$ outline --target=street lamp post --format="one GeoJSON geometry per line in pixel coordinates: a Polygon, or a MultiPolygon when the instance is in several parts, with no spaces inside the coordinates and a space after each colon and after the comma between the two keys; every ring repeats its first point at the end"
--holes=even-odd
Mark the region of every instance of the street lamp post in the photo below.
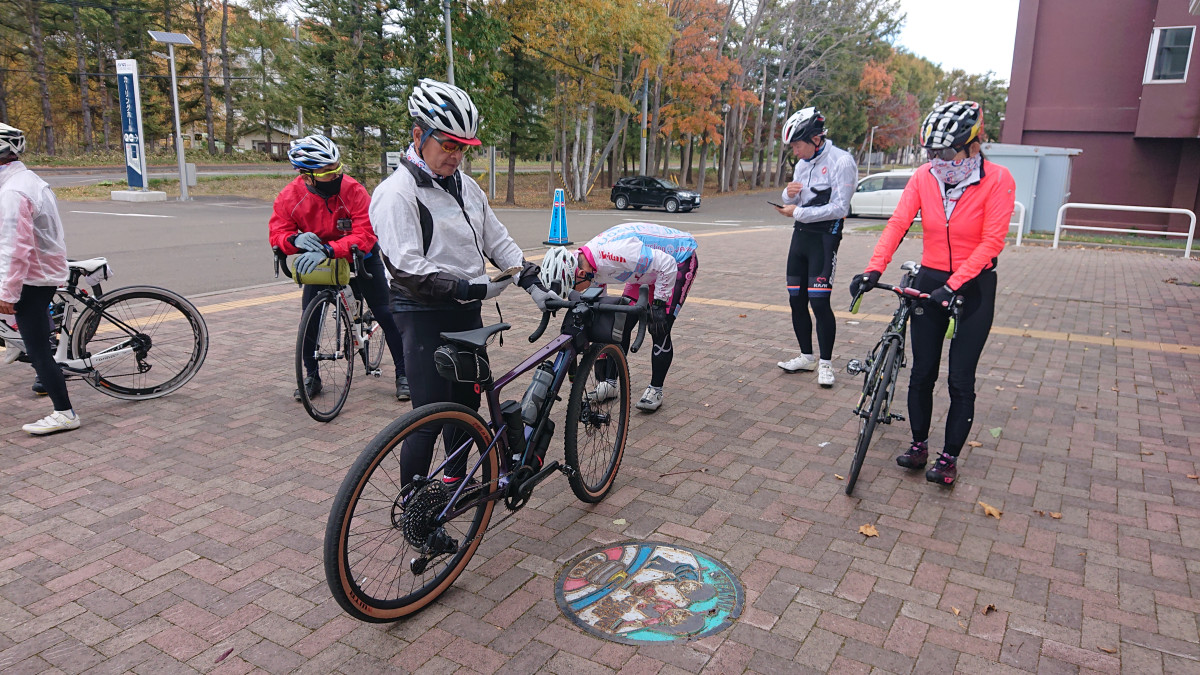
{"type": "Polygon", "coordinates": [[[172,104],[174,114],[175,132],[175,141],[180,179],[180,202],[189,200],[184,154],[182,139],[177,86],[176,67],[174,53],[175,44],[193,46],[193,41],[186,34],[157,31],[148,31],[152,39],[157,42],[168,44],[171,80],[172,104]]]}
{"type": "Polygon", "coordinates": [[[445,29],[445,37],[447,52],[447,82],[453,86],[455,83],[453,55],[453,45],[451,31],[451,0],[443,0],[444,25],[445,29]]]}
{"type": "Polygon", "coordinates": [[[867,158],[867,167],[866,172],[869,177],[870,174],[873,151],[873,139],[875,131],[878,127],[876,126],[872,126],[870,134],[869,148],[867,158]]]}

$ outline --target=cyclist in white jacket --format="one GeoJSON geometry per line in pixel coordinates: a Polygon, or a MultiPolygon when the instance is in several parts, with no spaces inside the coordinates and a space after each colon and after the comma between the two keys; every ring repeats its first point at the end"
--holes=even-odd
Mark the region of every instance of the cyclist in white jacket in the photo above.
{"type": "MultiPolygon", "coordinates": [[[[28,434],[41,435],[78,428],[81,422],[72,407],[61,368],[54,360],[51,348],[50,320],[47,309],[58,287],[68,280],[68,270],[64,232],[54,194],[46,183],[18,160],[25,147],[25,137],[22,130],[0,123],[0,314],[14,315],[28,356],[42,385],[50,397],[55,409],[47,417],[22,427],[28,434]]],[[[10,355],[18,353],[10,347],[10,355]]]]}
{"type": "MultiPolygon", "coordinates": [[[[573,253],[562,247],[551,248],[542,263],[542,281],[550,283],[558,281],[567,289],[584,290],[591,284],[624,284],[623,296],[636,301],[642,285],[650,285],[652,297],[649,331],[653,340],[651,382],[636,405],[639,410],[655,412],[662,404],[665,379],[673,358],[671,330],[698,271],[697,243],[692,234],[661,225],[635,222],[616,226],[601,233],[573,253]]],[[[597,388],[596,396],[602,400],[616,396],[616,382],[605,380],[597,388]]],[[[624,347],[628,348],[629,333],[626,331],[624,347]]]]}
{"type": "Polygon", "coordinates": [[[851,199],[857,180],[857,166],[851,155],[826,139],[825,119],[817,109],[809,107],[796,112],[786,122],[783,131],[783,142],[789,144],[797,160],[792,181],[785,188],[782,195],[785,206],[777,207],[778,213],[795,220],[786,269],[786,282],[790,300],[793,327],[801,352],[800,356],[777,364],[788,372],[818,370],[818,383],[824,387],[831,387],[835,380],[831,361],[837,323],[829,301],[845,216],[849,213],[851,199]],[[820,362],[813,358],[812,339],[813,323],[809,313],[809,305],[815,318],[820,362]]]}

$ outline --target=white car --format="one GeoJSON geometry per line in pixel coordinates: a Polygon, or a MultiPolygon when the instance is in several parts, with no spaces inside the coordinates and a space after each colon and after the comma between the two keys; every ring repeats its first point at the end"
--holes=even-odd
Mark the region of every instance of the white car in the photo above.
{"type": "Polygon", "coordinates": [[[867,216],[890,217],[897,205],[904,188],[914,172],[912,169],[907,169],[879,173],[860,179],[852,196],[850,216],[867,216]]]}

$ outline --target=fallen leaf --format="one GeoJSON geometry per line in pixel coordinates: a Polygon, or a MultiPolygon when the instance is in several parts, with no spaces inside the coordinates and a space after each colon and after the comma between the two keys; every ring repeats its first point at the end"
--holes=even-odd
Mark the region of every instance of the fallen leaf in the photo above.
{"type": "Polygon", "coordinates": [[[705,407],[710,407],[710,404],[705,403],[704,406],[705,407]]]}
{"type": "Polygon", "coordinates": [[[831,443],[827,441],[818,444],[818,447],[824,448],[830,444],[831,443]]]}
{"type": "Polygon", "coordinates": [[[1016,387],[1019,388],[1024,388],[1024,385],[1022,384],[1017,384],[1016,387]]]}
{"type": "Polygon", "coordinates": [[[983,443],[976,441],[969,441],[968,444],[969,447],[981,447],[983,443]]]}
{"type": "Polygon", "coordinates": [[[993,518],[1000,519],[1003,512],[998,509],[979,500],[978,504],[984,509],[985,515],[995,517],[993,518]]]}
{"type": "Polygon", "coordinates": [[[952,610],[953,612],[956,616],[960,615],[960,610],[957,608],[952,606],[952,610]]]}
{"type": "Polygon", "coordinates": [[[1004,391],[1005,388],[1002,386],[997,386],[996,385],[995,390],[1000,391],[1004,391]]]}
{"type": "Polygon", "coordinates": [[[216,659],[214,663],[220,663],[228,657],[235,649],[231,647],[220,656],[216,659]]]}
{"type": "Polygon", "coordinates": [[[982,613],[985,615],[991,614],[989,613],[996,611],[996,608],[994,604],[988,604],[984,609],[982,613]]]}
{"type": "Polygon", "coordinates": [[[865,524],[859,527],[859,533],[867,536],[868,537],[873,537],[878,536],[878,530],[874,525],[870,524],[865,524]]]}
{"type": "Polygon", "coordinates": [[[1112,389],[1111,390],[1115,392],[1119,392],[1119,391],[1118,387],[1114,386],[1110,388],[1112,389]]]}
{"type": "Polygon", "coordinates": [[[1061,519],[1062,517],[1062,513],[1060,512],[1050,512],[1049,514],[1051,518],[1056,519],[1061,519]]]}
{"type": "Polygon", "coordinates": [[[1035,513],[1040,516],[1045,516],[1046,512],[1042,510],[1034,510],[1035,513]]]}
{"type": "Polygon", "coordinates": [[[844,478],[842,475],[838,474],[835,473],[834,475],[837,480],[844,480],[844,478]]]}
{"type": "Polygon", "coordinates": [[[1013,405],[1012,410],[1018,410],[1018,407],[1013,405]]]}
{"type": "Polygon", "coordinates": [[[1102,646],[1100,646],[1099,649],[1104,652],[1110,654],[1114,654],[1118,651],[1116,649],[1102,646]]]}
{"type": "Polygon", "coordinates": [[[1153,452],[1149,451],[1142,451],[1141,450],[1140,455],[1145,456],[1150,456],[1154,454],[1153,452]]]}
{"type": "Polygon", "coordinates": [[[748,316],[745,314],[742,314],[738,315],[738,318],[745,318],[748,316]]]}
{"type": "Polygon", "coordinates": [[[989,429],[990,434],[995,438],[999,438],[1002,431],[1002,427],[997,427],[989,429]]]}
{"type": "Polygon", "coordinates": [[[1189,474],[1188,473],[1187,478],[1192,479],[1200,479],[1200,475],[1193,474],[1189,474]]]}
{"type": "Polygon", "coordinates": [[[622,526],[627,525],[627,521],[624,519],[617,519],[613,521],[612,521],[614,525],[622,526]]]}

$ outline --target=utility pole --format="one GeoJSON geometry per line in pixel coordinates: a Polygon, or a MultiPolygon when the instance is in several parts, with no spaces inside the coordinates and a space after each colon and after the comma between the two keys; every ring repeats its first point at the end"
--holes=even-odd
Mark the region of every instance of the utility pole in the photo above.
{"type": "Polygon", "coordinates": [[[642,101],[641,136],[640,149],[640,175],[649,175],[647,171],[647,133],[648,111],[648,67],[644,71],[643,87],[641,95],[642,101]]]}
{"type": "Polygon", "coordinates": [[[447,54],[447,82],[453,86],[455,83],[453,53],[453,45],[451,31],[451,0],[443,0],[445,35],[447,54]]]}
{"type": "Polygon", "coordinates": [[[868,177],[870,175],[873,151],[873,139],[875,131],[878,127],[874,125],[871,129],[870,134],[869,148],[867,158],[867,164],[866,173],[868,177]]]}

